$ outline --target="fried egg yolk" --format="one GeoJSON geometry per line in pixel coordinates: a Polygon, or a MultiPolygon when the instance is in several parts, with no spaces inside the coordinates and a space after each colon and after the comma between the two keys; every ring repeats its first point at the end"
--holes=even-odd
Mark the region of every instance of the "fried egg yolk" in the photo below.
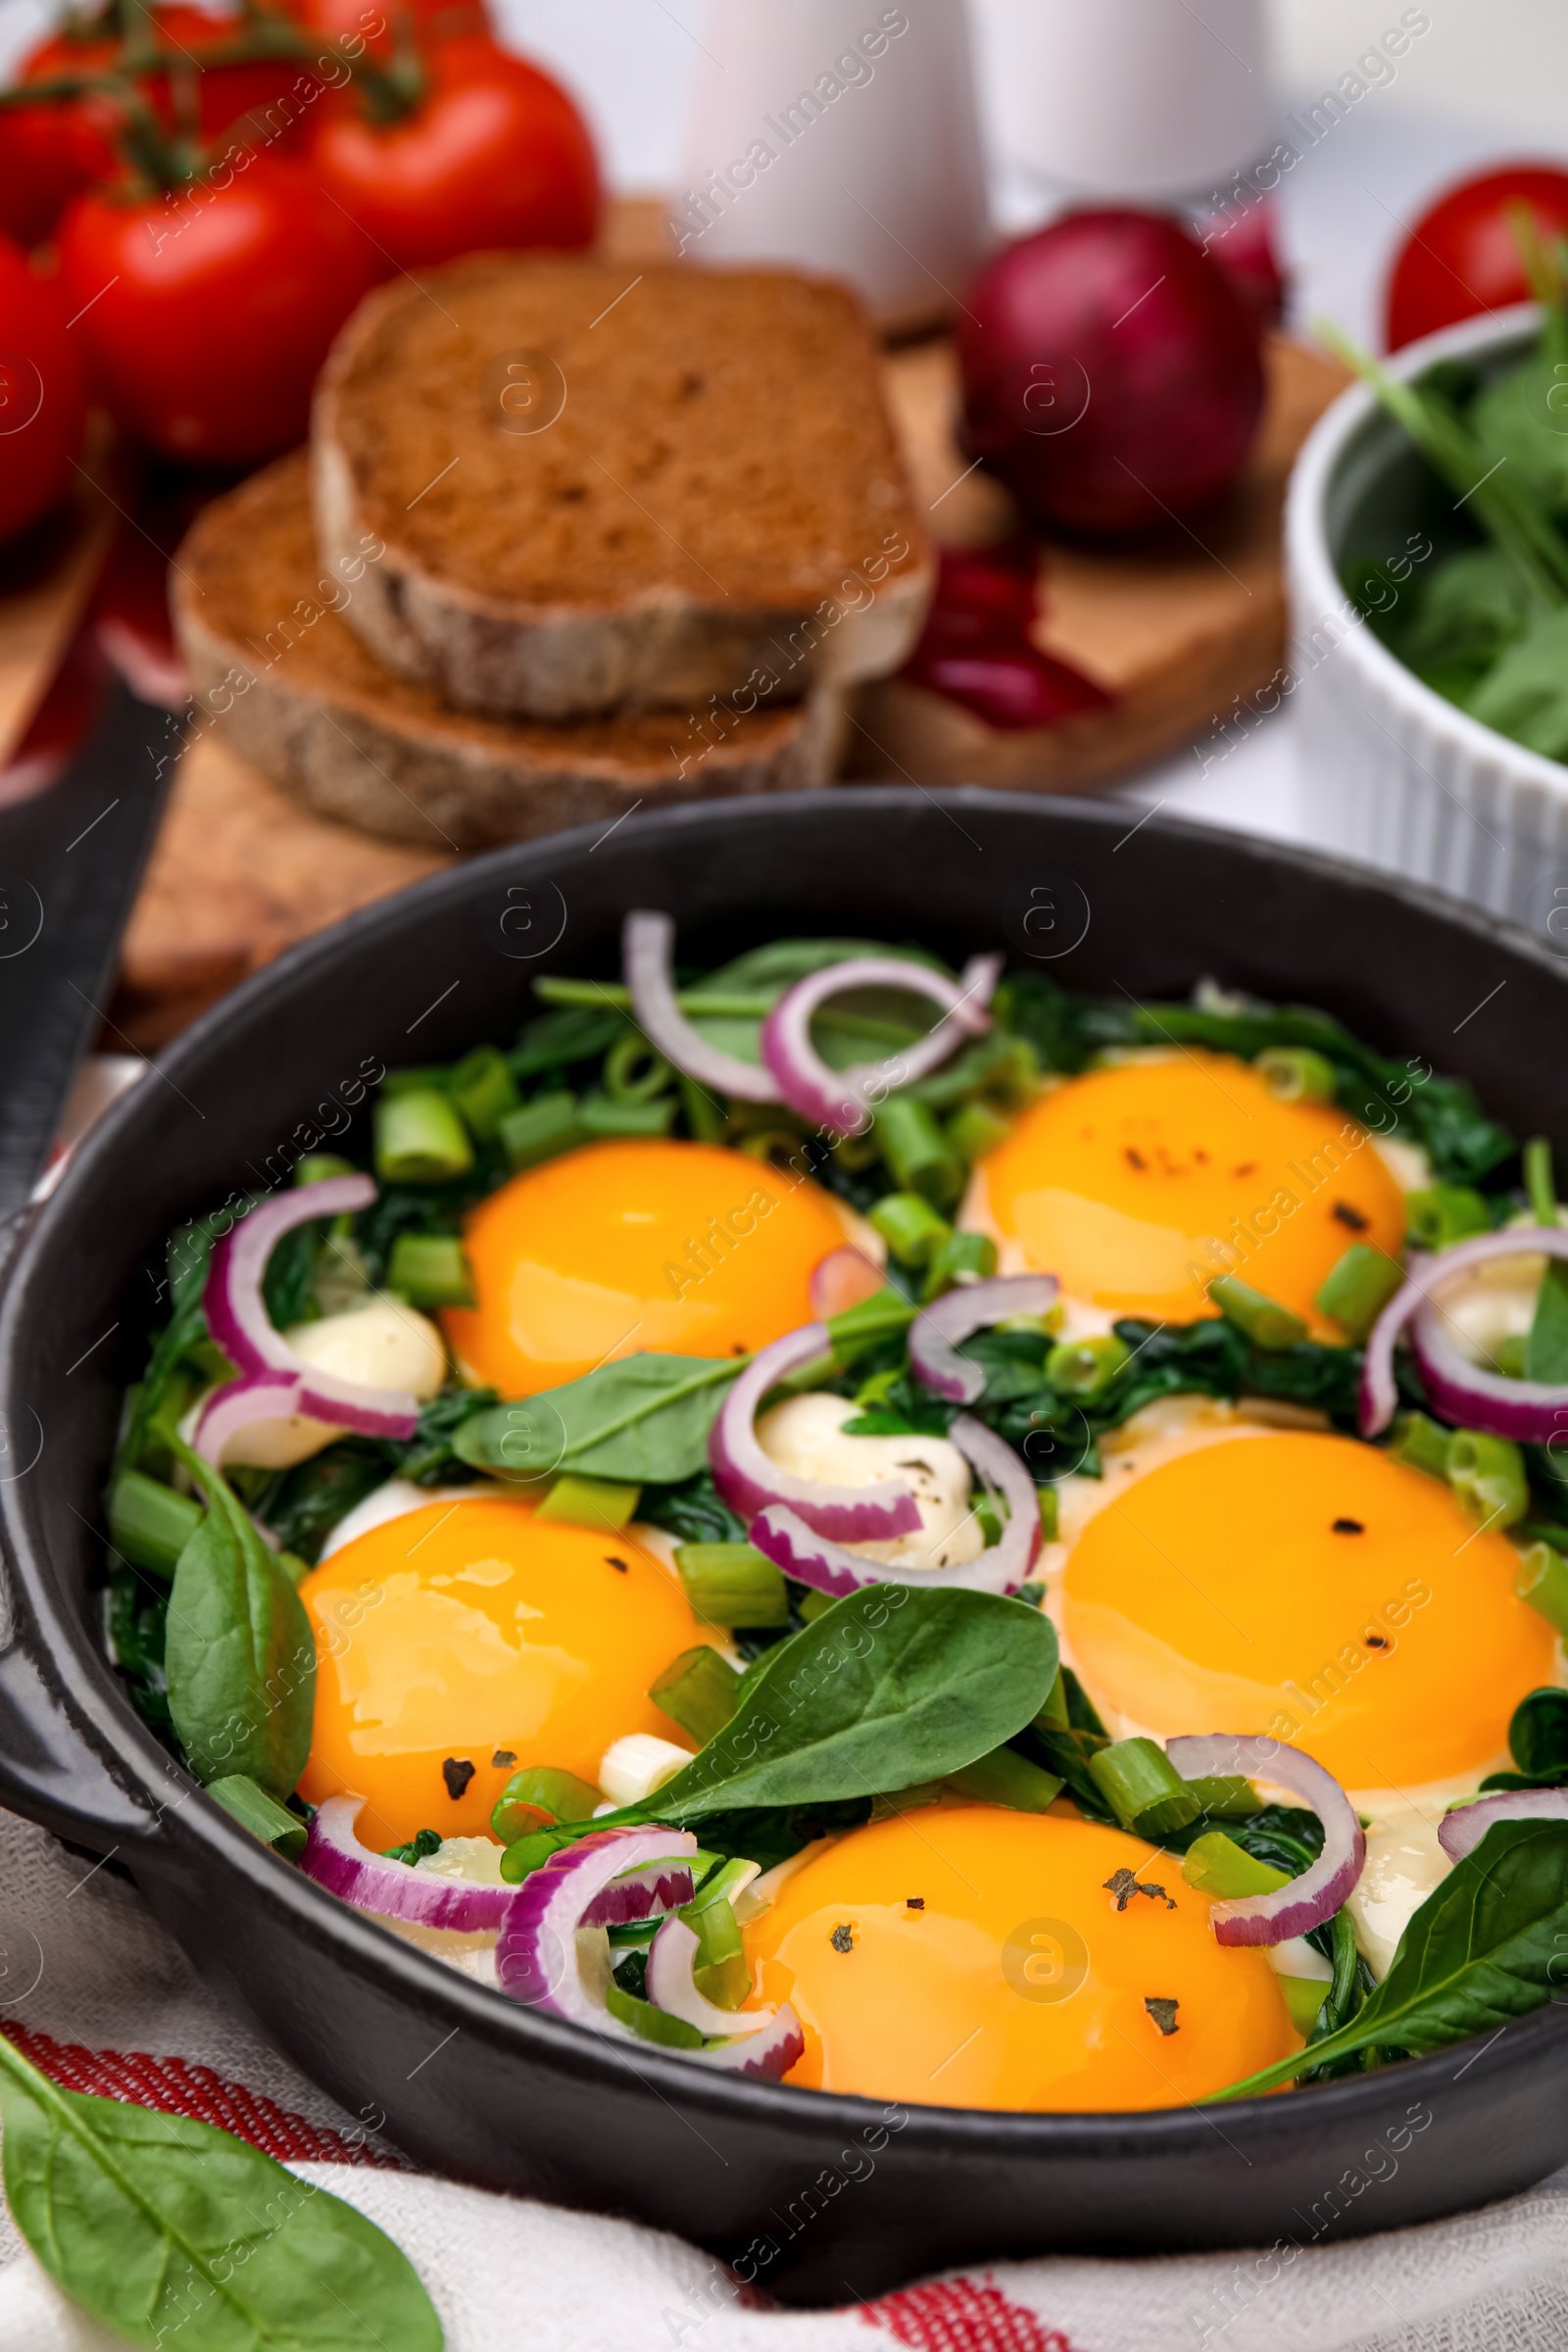
{"type": "Polygon", "coordinates": [[[1350,1789],[1410,1788],[1489,1767],[1505,1749],[1508,1719],[1520,1692],[1553,1679],[1554,1638],[1548,1624],[1514,1594],[1517,1554],[1504,1536],[1467,1521],[1446,1484],[1353,1439],[1327,1433],[1278,1432],[1207,1445],[1164,1461],[1105,1499],[1067,1554],[1059,1605],[1065,1647],[1092,1695],[1131,1727],[1160,1739],[1195,1733],[1269,1734],[1307,1752],[1350,1789]]]}
{"type": "Polygon", "coordinates": [[[381,1851],[430,1827],[448,1838],[482,1834],[511,1772],[523,1765],[550,1763],[597,1786],[600,1761],[609,1743],[628,1733],[671,1734],[671,1725],[646,1695],[650,1684],[681,1651],[712,1637],[695,1618],[674,1577],[629,1538],[539,1519],[525,1501],[503,1497],[437,1502],[371,1529],[336,1551],[300,1585],[318,1651],[314,1739],[300,1791],[312,1804],[346,1791],[368,1799],[357,1830],[362,1843],[381,1851]]]}
{"type": "Polygon", "coordinates": [[[606,1141],[571,1152],[513,1179],[475,1207],[464,1236],[478,1304],[442,1316],[448,1340],[466,1376],[515,1398],[564,1384],[613,1356],[646,1350],[713,1357],[754,1350],[811,1319],[808,1278],[819,1260],[845,1243],[845,1227],[825,1193],[747,1154],[691,1141],[606,1141]]]}
{"type": "Polygon", "coordinates": [[[1066,1296],[1117,1312],[1184,1323],[1215,1312],[1203,1287],[1214,1274],[1228,1270],[1304,1319],[1315,1337],[1343,1341],[1344,1334],[1315,1308],[1316,1292],[1347,1248],[1356,1241],[1398,1256],[1405,1227],[1402,1194],[1365,1130],[1333,1105],[1280,1102],[1250,1064],[1228,1055],[1196,1052],[1099,1069],[1046,1094],[981,1164],[987,1210],[1000,1238],[1016,1243],[1030,1267],[1056,1275],[1066,1296]]]}
{"type": "Polygon", "coordinates": [[[1010,2110],[1109,2111],[1172,2106],[1220,2088],[1298,2047],[1274,1972],[1262,1951],[1218,1946],[1209,1925],[1209,1898],[1185,1884],[1179,1863],[1121,1832],[1073,1819],[965,1806],[933,1808],[855,1832],[800,1868],[744,1936],[760,1999],[792,2002],[803,2025],[807,2050],[787,2079],[794,2084],[926,2104],[1010,2110]]]}

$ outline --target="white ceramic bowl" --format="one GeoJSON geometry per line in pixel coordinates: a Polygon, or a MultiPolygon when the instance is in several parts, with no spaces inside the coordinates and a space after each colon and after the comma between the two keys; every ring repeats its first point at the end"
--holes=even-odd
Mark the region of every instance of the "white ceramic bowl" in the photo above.
{"type": "MultiPolygon", "coordinates": [[[[1301,735],[1303,815],[1320,844],[1468,900],[1537,930],[1568,953],[1568,766],[1529,751],[1461,712],[1406,669],[1354,613],[1342,585],[1343,566],[1353,558],[1410,564],[1410,544],[1436,543],[1422,569],[1459,540],[1451,493],[1439,491],[1400,428],[1358,384],[1330,406],[1303,446],[1290,487],[1286,530],[1291,612],[1290,669],[1301,735]]],[[[1406,379],[1446,357],[1498,369],[1531,348],[1539,315],[1528,305],[1463,322],[1407,347],[1389,363],[1391,373],[1406,379]]]]}

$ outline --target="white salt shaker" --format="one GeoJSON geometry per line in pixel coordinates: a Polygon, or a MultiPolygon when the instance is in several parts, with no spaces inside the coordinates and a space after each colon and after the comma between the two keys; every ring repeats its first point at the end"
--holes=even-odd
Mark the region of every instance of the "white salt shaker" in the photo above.
{"type": "Polygon", "coordinates": [[[1271,143],[1275,121],[1261,0],[982,0],[987,100],[1004,157],[1066,200],[1203,199],[1271,143]]]}
{"type": "Polygon", "coordinates": [[[857,285],[883,325],[908,329],[953,313],[988,250],[989,216],[965,0],[709,0],[698,34],[703,51],[686,143],[684,172],[671,209],[676,244],[689,262],[785,264],[837,275],[857,285]]]}

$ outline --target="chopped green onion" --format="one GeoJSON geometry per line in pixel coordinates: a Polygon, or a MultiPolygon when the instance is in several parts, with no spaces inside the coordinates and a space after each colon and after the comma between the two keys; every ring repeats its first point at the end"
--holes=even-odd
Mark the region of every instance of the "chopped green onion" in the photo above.
{"type": "Polygon", "coordinates": [[[726,1628],[755,1629],[784,1627],[790,1622],[783,1573],[757,1548],[746,1543],[725,1544],[689,1544],[676,1546],[674,1557],[683,1590],[694,1613],[704,1622],[726,1628]]]}
{"type": "Polygon", "coordinates": [[[1053,1542],[1057,1539],[1059,1526],[1059,1491],[1054,1483],[1037,1486],[1037,1497],[1043,1540],[1053,1542]]]}
{"type": "Polygon", "coordinates": [[[643,2040],[667,2047],[690,2049],[702,2047],[704,2036],[697,2028],[647,2001],[627,1992],[612,1979],[606,1989],[606,2002],[609,2012],[643,2040]]]}
{"type": "Polygon", "coordinates": [[[1248,1780],[1239,1776],[1208,1776],[1186,1782],[1186,1787],[1199,1797],[1201,1811],[1210,1814],[1239,1819],[1251,1816],[1262,1810],[1262,1802],[1248,1780]]]}
{"type": "Polygon", "coordinates": [[[536,1507],[536,1518],[619,1533],[634,1516],[642,1488],[568,1474],[559,1477],[536,1507]]]}
{"type": "Polygon", "coordinates": [[[538,1830],[590,1819],[603,1799],[599,1790],[569,1773],[552,1766],[529,1766],[513,1773],[491,1813],[491,1830],[508,1847],[538,1830]]]}
{"type": "Polygon", "coordinates": [[[947,1123],[946,1134],[950,1148],[963,1162],[972,1163],[999,1146],[1011,1132],[1011,1122],[981,1102],[970,1102],[962,1106],[947,1123]]]}
{"type": "Polygon", "coordinates": [[[587,1134],[579,1117],[576,1098],[568,1092],[561,1091],[543,1095],[501,1120],[498,1133],[510,1169],[515,1174],[579,1146],[587,1134]]]}
{"type": "Polygon", "coordinates": [[[670,1063],[651,1046],[640,1031],[629,1031],[612,1047],[603,1063],[602,1080],[608,1098],[622,1104],[647,1103],[666,1091],[674,1074],[670,1063]]]}
{"type": "Polygon", "coordinates": [[[1446,1464],[1448,1483],[1466,1515],[1484,1525],[1506,1528],[1525,1517],[1530,1505],[1530,1493],[1522,1449],[1514,1442],[1481,1432],[1460,1429],[1449,1437],[1446,1464]]]}
{"type": "Polygon", "coordinates": [[[207,1785],[207,1793],[264,1844],[269,1844],[292,1862],[304,1852],[308,1835],[307,1823],[279,1803],[247,1775],[224,1776],[207,1785]]]}
{"type": "Polygon", "coordinates": [[[108,1494],[107,1512],[110,1539],[115,1550],[131,1566],[172,1579],[180,1554],[205,1516],[201,1504],[138,1471],[126,1470],[115,1480],[108,1494]]]}
{"type": "Polygon", "coordinates": [[[1045,1363],[1046,1380],[1060,1394],[1082,1401],[1099,1397],[1105,1392],[1131,1359],[1132,1351],[1127,1343],[1110,1333],[1078,1341],[1057,1343],[1048,1353],[1045,1363]]]}
{"type": "Polygon", "coordinates": [[[466,1174],[473,1162],[473,1147],[449,1097],[427,1086],[400,1093],[382,1094],[375,1106],[375,1167],[384,1184],[444,1184],[466,1174]]]}
{"type": "Polygon", "coordinates": [[[1552,1545],[1539,1540],[1521,1554],[1515,1581],[1515,1593],[1551,1624],[1561,1636],[1568,1639],[1568,1559],[1552,1545]]]}
{"type": "Polygon", "coordinates": [[[989,1547],[1001,1543],[1004,1529],[1004,1523],[995,1498],[983,1492],[973,1505],[973,1515],[982,1538],[983,1546],[989,1547]]]}
{"type": "Polygon", "coordinates": [[[1183,1860],[1183,1875],[1188,1884],[1222,1900],[1238,1900],[1270,1893],[1289,1883],[1289,1874],[1253,1857],[1222,1831],[1211,1831],[1194,1840],[1183,1860]]]}
{"type": "Polygon", "coordinates": [[[813,1588],[808,1588],[801,1593],[798,1603],[798,1613],[804,1624],[809,1624],[824,1614],[833,1604],[831,1596],[813,1588]]]}
{"type": "Polygon", "coordinates": [[[1491,1232],[1493,1223],[1489,1204],[1480,1193],[1470,1188],[1455,1186],[1437,1186],[1408,1195],[1405,1204],[1409,1238],[1424,1250],[1439,1250],[1471,1236],[1491,1232]]]}
{"type": "Polygon", "coordinates": [[[1109,1743],[1089,1757],[1088,1771],[1123,1828],[1149,1838],[1158,1838],[1180,1830],[1199,1817],[1200,1800],[1180,1777],[1162,1750],[1148,1738],[1134,1738],[1109,1743]]]}
{"type": "Polygon", "coordinates": [[[294,1180],[297,1187],[357,1173],[353,1163],[342,1155],[328,1152],[305,1153],[295,1165],[294,1180]]]}
{"type": "Polygon", "coordinates": [[[492,1143],[499,1133],[501,1122],[520,1106],[516,1083],[507,1057],[493,1046],[481,1046],[468,1053],[450,1072],[449,1091],[476,1142],[492,1143]]]}
{"type": "Polygon", "coordinates": [[[1354,1243],[1346,1250],[1316,1293],[1316,1304],[1322,1312],[1340,1324],[1353,1341],[1364,1338],[1383,1309],[1404,1281],[1401,1267],[1383,1251],[1363,1243],[1354,1243]]]}
{"type": "Polygon", "coordinates": [[[564,1846],[576,1842],[575,1827],[564,1825],[532,1830],[507,1845],[499,1866],[502,1879],[506,1884],[519,1884],[564,1846]]]}
{"type": "Polygon", "coordinates": [[[1326,1057],[1310,1049],[1284,1047],[1267,1050],[1258,1055],[1254,1064],[1268,1091],[1280,1101],[1326,1104],[1335,1101],[1339,1086],[1336,1071],[1326,1057]]]}
{"type": "Polygon", "coordinates": [[[739,1703],[740,1673],[710,1646],[698,1645],[680,1654],[660,1675],[647,1692],[659,1708],[701,1745],[705,1745],[731,1720],[739,1703]]]}
{"type": "Polygon", "coordinates": [[[705,1087],[685,1073],[680,1073],[678,1081],[680,1097],[688,1126],[697,1141],[710,1144],[721,1144],[726,1137],[727,1123],[724,1111],[705,1087]]]}
{"type": "Polygon", "coordinates": [[[1554,1227],[1558,1224],[1558,1207],[1555,1189],[1551,1144],[1546,1138],[1538,1137],[1527,1141],[1522,1150],[1522,1167],[1534,1221],[1539,1225],[1554,1227]]]}
{"type": "Polygon", "coordinates": [[[1208,1285],[1208,1297],[1226,1318],[1240,1328],[1259,1348],[1267,1351],[1282,1351],[1298,1345],[1306,1338],[1306,1325],[1299,1317],[1233,1275],[1216,1276],[1208,1285]]]}
{"type": "Polygon", "coordinates": [[[384,1099],[416,1091],[434,1091],[443,1094],[447,1089],[450,1072],[445,1064],[393,1069],[385,1072],[379,1090],[384,1099]]]}
{"type": "Polygon", "coordinates": [[[461,1241],[455,1236],[402,1234],[395,1239],[388,1262],[386,1287],[404,1296],[414,1307],[472,1307],[477,1303],[471,1277],[461,1241]]]}
{"type": "Polygon", "coordinates": [[[1035,1727],[1044,1730],[1068,1730],[1070,1723],[1065,1684],[1059,1667],[1046,1699],[1033,1721],[1035,1727]]]}
{"type": "Polygon", "coordinates": [[[948,1787],[976,1802],[994,1804],[1026,1812],[1043,1813],[1060,1793],[1065,1783],[1004,1744],[948,1777],[948,1787]]]}
{"type": "Polygon", "coordinates": [[[591,1094],[584,1098],[577,1108],[579,1117],[590,1138],[662,1137],[669,1133],[678,1104],[673,1094],[649,1102],[617,1102],[607,1095],[591,1094]]]}
{"type": "Polygon", "coordinates": [[[1410,1410],[1396,1414],[1388,1449],[1390,1456],[1443,1479],[1446,1479],[1450,1431],[1420,1411],[1410,1410]]]}
{"type": "Polygon", "coordinates": [[[884,1102],[875,1113],[874,1133],[878,1148],[900,1190],[919,1194],[938,1208],[946,1208],[957,1200],[964,1174],[928,1106],[906,1096],[896,1095],[884,1102]]]}
{"type": "Polygon", "coordinates": [[[693,1959],[693,1975],[698,1990],[719,2007],[737,2010],[752,1991],[752,1977],[746,1960],[741,1933],[728,1895],[741,1873],[716,1874],[678,1915],[697,1934],[699,1948],[693,1959]]]}
{"type": "Polygon", "coordinates": [[[1331,1984],[1327,1981],[1295,1977],[1280,1971],[1277,1980],[1295,2030],[1304,2039],[1310,2039],[1321,2016],[1325,2000],[1331,1991],[1331,1984]]]}
{"type": "Polygon", "coordinates": [[[951,1227],[920,1194],[908,1192],[886,1195],[868,1211],[868,1221],[886,1243],[892,1255],[903,1264],[925,1265],[950,1233],[951,1227]]]}
{"type": "Polygon", "coordinates": [[[928,1303],[959,1284],[964,1279],[988,1279],[996,1273],[998,1261],[997,1244],[988,1235],[968,1231],[952,1231],[934,1252],[928,1267],[922,1295],[928,1303]]]}

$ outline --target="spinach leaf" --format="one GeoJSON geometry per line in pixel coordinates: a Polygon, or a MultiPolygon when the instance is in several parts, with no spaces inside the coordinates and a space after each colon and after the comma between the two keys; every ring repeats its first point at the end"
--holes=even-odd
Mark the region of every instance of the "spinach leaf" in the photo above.
{"type": "Polygon", "coordinates": [[[194,1381],[179,1379],[186,1352],[208,1337],[203,1297],[213,1239],[222,1219],[216,1215],[179,1228],[169,1238],[165,1286],[173,1309],[169,1323],[153,1342],[146,1370],[134,1396],[131,1410],[117,1453],[116,1472],[166,1457],[168,1428],[178,1419],[194,1391],[194,1381]]]}
{"type": "Polygon", "coordinates": [[[1568,1690],[1545,1686],[1527,1694],[1516,1707],[1509,1726],[1509,1746],[1517,1771],[1490,1775],[1481,1785],[1487,1789],[1568,1786],[1568,1690]]]}
{"type": "Polygon", "coordinates": [[[604,1365],[576,1381],[534,1397],[493,1407],[464,1422],[452,1435],[453,1451],[471,1467],[516,1478],[543,1477],[564,1470],[625,1484],[675,1484],[693,1476],[706,1466],[709,1435],[727,1387],[743,1367],[740,1361],[641,1352],[604,1365]]]}
{"type": "Polygon", "coordinates": [[[192,1770],[203,1783],[243,1773],[279,1801],[292,1793],[308,1757],[312,1735],[316,1663],[311,1626],[297,1592],[220,1475],[175,1440],[177,1453],[208,1493],[207,1515],[179,1556],[171,1591],[164,1651],[171,1717],[192,1770]]]}
{"type": "Polygon", "coordinates": [[[430,1486],[449,1478],[460,1459],[454,1446],[457,1434],[469,1418],[500,1401],[498,1392],[492,1389],[447,1390],[421,1405],[415,1437],[406,1441],[381,1441],[384,1452],[401,1476],[417,1485],[430,1486]]]}
{"type": "Polygon", "coordinates": [[[1511,471],[1542,507],[1561,519],[1568,515],[1568,445],[1551,397],[1561,384],[1552,350],[1542,348],[1482,388],[1467,411],[1467,421],[1490,461],[1507,462],[1511,471]]]}
{"type": "Polygon", "coordinates": [[[811,1806],[900,1789],[953,1773],[1019,1732],[1043,1706],[1057,1667],[1055,1631],[1042,1613],[1016,1601],[960,1590],[873,1585],[839,1601],[750,1669],[739,1709],[720,1733],[652,1797],[606,1820],[679,1823],[737,1808],[811,1806]]]}
{"type": "Polygon", "coordinates": [[[1550,1385],[1568,1384],[1568,1267],[1560,1261],[1547,1261],[1527,1342],[1525,1372],[1526,1379],[1550,1385]]]}
{"type": "Polygon", "coordinates": [[[0,2036],[0,2099],[5,2191],[10,2210],[37,2259],[68,2296],[120,2337],[148,2351],[180,2340],[220,2352],[441,2352],[443,2330],[416,2271],[401,2250],[356,2209],[292,2175],[267,2155],[212,2126],[114,2100],[61,2090],[0,2036]]]}
{"type": "Polygon", "coordinates": [[[1348,2025],[1298,2054],[1213,2095],[1222,2100],[1249,2095],[1290,2081],[1307,2067],[1376,2046],[1420,2055],[1494,2028],[1548,2003],[1559,1989],[1555,1974],[1568,1931],[1568,1822],[1495,1823],[1412,1916],[1387,1975],[1348,2025]]]}
{"type": "Polygon", "coordinates": [[[1568,760],[1568,611],[1561,610],[1539,616],[1518,640],[1504,649],[1483,680],[1466,696],[1464,705],[1471,716],[1530,750],[1558,760],[1568,760]]]}
{"type": "Polygon", "coordinates": [[[1134,1041],[1133,1006],[1111,1004],[1067,990],[1042,972],[1026,970],[1009,973],[995,992],[995,1012],[1003,1027],[1025,1039],[1046,1070],[1079,1075],[1105,1047],[1134,1041]]]}
{"type": "Polygon", "coordinates": [[[747,1540],[747,1524],[719,1496],[710,1469],[706,1467],[697,1475],[677,1484],[645,1488],[636,1517],[672,1535],[681,1543],[735,1543],[747,1540]]]}
{"type": "Polygon", "coordinates": [[[518,1045],[509,1058],[514,1076],[520,1080],[552,1073],[564,1073],[579,1062],[599,1058],[626,1033],[630,1016],[618,1008],[570,1005],[553,1009],[529,1021],[522,1030],[518,1045]]]}
{"type": "Polygon", "coordinates": [[[1407,614],[1397,614],[1378,631],[1392,652],[1435,690],[1461,704],[1508,645],[1524,634],[1534,610],[1516,565],[1496,548],[1482,546],[1463,550],[1447,559],[1418,589],[1407,614]]]}
{"type": "MultiPolygon", "coordinates": [[[[847,957],[893,956],[944,971],[948,968],[925,950],[859,940],[785,939],[765,943],[707,976],[700,984],[704,995],[753,997],[771,1004],[797,981],[847,957]]],[[[937,1012],[923,998],[912,1011],[910,999],[894,991],[855,991],[836,997],[817,1018],[813,1035],[823,1058],[831,1067],[842,1068],[862,1060],[877,1060],[925,1034],[937,1012]]],[[[692,1015],[693,1025],[707,1041],[747,1061],[760,1062],[760,1016],[754,1014],[698,1014],[692,1015]]]]}
{"type": "Polygon", "coordinates": [[[316,1456],[279,1475],[256,1505],[256,1511],[284,1548],[315,1566],[329,1533],[349,1511],[386,1480],[389,1470],[386,1451],[378,1441],[346,1437],[316,1456]]]}
{"type": "Polygon", "coordinates": [[[172,1742],[173,1733],[169,1706],[164,1658],[169,1589],[127,1565],[114,1570],[108,1585],[108,1628],[116,1665],[126,1684],[135,1712],[167,1742],[172,1742]]]}

